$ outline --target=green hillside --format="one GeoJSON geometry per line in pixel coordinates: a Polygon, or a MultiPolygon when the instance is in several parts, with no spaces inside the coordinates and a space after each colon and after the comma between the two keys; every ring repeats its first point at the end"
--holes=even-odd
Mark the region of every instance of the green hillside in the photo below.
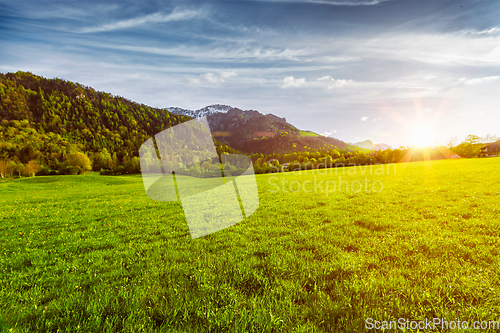
{"type": "MultiPolygon", "coordinates": [[[[154,108],[103,92],[97,91],[90,87],[59,79],[48,79],[25,72],[0,74],[0,160],[24,163],[34,159],[44,166],[55,168],[58,163],[62,163],[68,154],[80,151],[88,155],[93,165],[94,170],[124,165],[134,157],[138,156],[139,148],[143,142],[153,135],[165,129],[191,119],[190,117],[173,114],[164,109],[154,108]]],[[[226,145],[217,143],[218,152],[235,152],[226,145]]]]}

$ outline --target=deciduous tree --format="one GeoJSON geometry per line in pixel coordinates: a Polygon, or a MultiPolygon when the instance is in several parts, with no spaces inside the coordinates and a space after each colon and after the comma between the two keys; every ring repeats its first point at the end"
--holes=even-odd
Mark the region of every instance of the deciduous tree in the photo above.
{"type": "Polygon", "coordinates": [[[29,177],[34,177],[36,174],[40,169],[40,167],[36,161],[32,160],[25,165],[25,169],[26,175],[27,173],[29,177]]]}

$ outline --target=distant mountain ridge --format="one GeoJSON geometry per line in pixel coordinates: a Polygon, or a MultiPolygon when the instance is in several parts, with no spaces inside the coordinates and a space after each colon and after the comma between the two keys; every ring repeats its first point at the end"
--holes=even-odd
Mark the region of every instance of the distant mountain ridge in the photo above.
{"type": "Polygon", "coordinates": [[[354,143],[354,145],[362,148],[374,150],[376,151],[381,150],[392,149],[392,147],[388,145],[383,143],[375,144],[370,140],[364,140],[366,141],[354,143]]]}
{"type": "Polygon", "coordinates": [[[191,110],[178,107],[174,107],[166,108],[172,113],[180,115],[185,115],[194,118],[200,118],[208,116],[218,112],[225,113],[233,108],[232,106],[219,104],[213,104],[215,105],[210,105],[200,109],[196,110],[191,110]]]}
{"type": "Polygon", "coordinates": [[[333,138],[322,136],[309,131],[301,131],[281,117],[271,114],[263,114],[255,110],[245,110],[221,104],[214,104],[195,111],[176,107],[167,109],[171,112],[180,115],[187,115],[196,118],[206,117],[213,136],[218,140],[244,153],[287,153],[297,151],[305,151],[311,149],[323,149],[327,150],[338,149],[348,149],[348,145],[343,141],[333,138]]]}
{"type": "MultiPolygon", "coordinates": [[[[175,114],[181,115],[185,115],[189,116],[193,118],[198,118],[207,117],[216,113],[227,113],[232,110],[238,112],[242,112],[245,114],[245,118],[250,118],[254,115],[263,115],[259,112],[254,110],[248,110],[244,111],[238,108],[233,107],[228,105],[218,104],[213,104],[197,110],[193,110],[185,109],[178,107],[174,107],[168,108],[168,112],[169,111],[175,114]]],[[[286,122],[286,118],[279,117],[273,114],[269,113],[264,116],[275,117],[274,120],[286,122]]]]}

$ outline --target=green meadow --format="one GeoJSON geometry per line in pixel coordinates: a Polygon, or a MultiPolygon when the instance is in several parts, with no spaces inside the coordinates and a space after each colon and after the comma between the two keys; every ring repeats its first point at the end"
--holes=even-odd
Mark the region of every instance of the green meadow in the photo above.
{"type": "Polygon", "coordinates": [[[51,176],[0,181],[0,331],[13,332],[367,332],[366,320],[390,321],[405,318],[412,320],[444,318],[450,321],[500,321],[500,158],[405,163],[369,167],[353,167],[274,174],[256,175],[261,205],[253,215],[230,228],[196,239],[191,239],[180,202],[154,202],[145,195],[141,176],[100,176],[94,173],[80,176],[51,176]]]}

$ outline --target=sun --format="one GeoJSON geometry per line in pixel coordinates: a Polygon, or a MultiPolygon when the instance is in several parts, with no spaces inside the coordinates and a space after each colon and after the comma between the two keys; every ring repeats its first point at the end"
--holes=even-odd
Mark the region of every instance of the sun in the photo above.
{"type": "Polygon", "coordinates": [[[425,124],[421,123],[420,123],[416,125],[413,131],[413,141],[414,145],[419,147],[421,148],[431,146],[434,142],[434,132],[431,127],[425,124]]]}

